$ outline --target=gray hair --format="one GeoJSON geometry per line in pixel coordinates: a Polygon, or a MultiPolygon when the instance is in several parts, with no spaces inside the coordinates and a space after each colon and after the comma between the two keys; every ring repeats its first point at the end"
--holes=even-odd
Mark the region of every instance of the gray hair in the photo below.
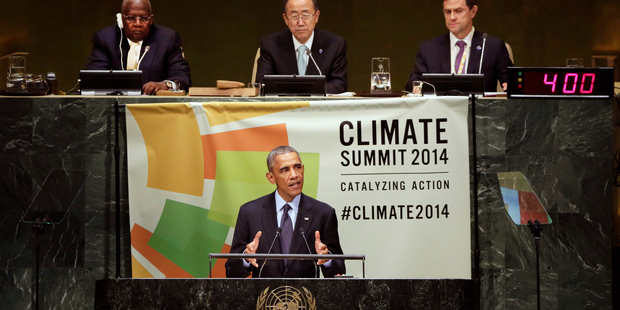
{"type": "MultiPolygon", "coordinates": [[[[286,15],[287,12],[287,8],[286,7],[289,0],[284,0],[283,3],[283,11],[286,15]]],[[[312,0],[315,11],[319,10],[318,9],[318,0],[312,0]]]]}
{"type": "Polygon", "coordinates": [[[269,154],[267,158],[267,163],[268,171],[271,172],[274,164],[275,159],[277,156],[291,153],[295,152],[301,161],[301,158],[298,152],[293,147],[287,146],[279,146],[275,148],[269,153],[269,154]]]}

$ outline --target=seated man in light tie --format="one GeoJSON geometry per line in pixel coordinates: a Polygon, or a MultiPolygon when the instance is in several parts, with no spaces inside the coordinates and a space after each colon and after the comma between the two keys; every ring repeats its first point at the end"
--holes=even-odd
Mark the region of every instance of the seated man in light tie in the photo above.
{"type": "Polygon", "coordinates": [[[443,0],[443,9],[446,25],[450,32],[446,34],[421,43],[418,52],[414,69],[405,88],[409,92],[413,92],[413,81],[421,81],[423,73],[439,73],[472,74],[483,73],[485,77],[485,92],[495,92],[498,79],[503,89],[507,90],[507,67],[513,65],[511,61],[504,41],[490,36],[483,43],[483,34],[473,28],[473,20],[478,10],[475,0],[443,0]],[[482,67],[479,66],[482,58],[482,67]],[[483,51],[484,44],[484,57],[483,51]]]}
{"type": "Polygon", "coordinates": [[[137,69],[143,71],[143,94],[151,95],[160,90],[188,90],[191,85],[190,67],[185,59],[181,43],[180,35],[174,30],[161,26],[153,24],[154,15],[151,10],[151,4],[149,0],[123,0],[121,18],[118,25],[105,28],[95,33],[92,38],[93,44],[91,55],[85,67],[88,70],[130,70],[137,69]]]}
{"type": "Polygon", "coordinates": [[[257,63],[256,81],[262,84],[264,75],[319,75],[318,65],[321,73],[326,76],[326,93],[333,94],[346,92],[348,87],[347,74],[346,41],[337,35],[315,28],[318,22],[320,13],[318,7],[317,0],[285,0],[283,4],[284,12],[282,16],[289,29],[273,33],[261,39],[260,48],[260,57],[257,63]]]}
{"type": "MultiPolygon", "coordinates": [[[[269,253],[288,254],[342,254],[339,238],[337,217],[335,211],[331,206],[303,194],[304,168],[298,153],[294,148],[287,146],[280,146],[271,151],[267,158],[268,171],[266,177],[276,188],[275,192],[249,202],[240,207],[234,232],[230,253],[265,254],[269,253]]],[[[266,278],[311,278],[318,277],[318,265],[326,278],[346,272],[344,260],[319,260],[315,262],[308,260],[283,260],[231,259],[226,262],[226,276],[232,278],[252,276],[266,278]]]]}

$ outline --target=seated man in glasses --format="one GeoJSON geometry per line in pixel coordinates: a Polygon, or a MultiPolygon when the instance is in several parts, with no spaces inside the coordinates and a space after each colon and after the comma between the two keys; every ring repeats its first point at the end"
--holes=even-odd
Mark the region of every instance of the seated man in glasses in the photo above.
{"type": "Polygon", "coordinates": [[[264,75],[319,75],[318,65],[321,72],[326,78],[326,93],[333,94],[346,92],[348,84],[347,75],[346,42],[343,38],[328,32],[315,28],[318,21],[320,13],[318,9],[317,0],[285,0],[283,4],[284,11],[282,15],[288,29],[271,34],[261,39],[260,48],[260,57],[257,63],[256,81],[262,84],[264,75]]]}
{"type": "Polygon", "coordinates": [[[117,26],[108,27],[95,33],[92,38],[94,46],[90,58],[85,66],[86,70],[143,70],[143,94],[151,95],[160,90],[187,90],[191,85],[190,69],[183,52],[180,35],[174,30],[161,26],[153,24],[153,15],[151,11],[151,5],[149,0],[124,0],[122,4],[122,12],[117,26]]]}

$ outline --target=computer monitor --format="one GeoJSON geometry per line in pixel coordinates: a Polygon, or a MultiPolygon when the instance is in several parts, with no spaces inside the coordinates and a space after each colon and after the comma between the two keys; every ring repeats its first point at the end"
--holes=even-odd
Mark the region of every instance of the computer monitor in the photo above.
{"type": "Polygon", "coordinates": [[[89,95],[93,96],[106,95],[121,95],[138,96],[142,94],[142,71],[138,70],[80,70],[80,83],[81,95],[89,95]]]}
{"type": "Polygon", "coordinates": [[[263,78],[263,85],[264,96],[301,96],[324,97],[326,93],[325,88],[325,75],[265,75],[263,78]]]}
{"type": "Polygon", "coordinates": [[[484,95],[484,74],[456,74],[434,73],[422,73],[422,80],[435,86],[435,92],[433,87],[424,83],[422,91],[423,95],[432,95],[436,92],[438,96],[452,95],[453,96],[468,96],[471,94],[480,95],[484,95]]]}

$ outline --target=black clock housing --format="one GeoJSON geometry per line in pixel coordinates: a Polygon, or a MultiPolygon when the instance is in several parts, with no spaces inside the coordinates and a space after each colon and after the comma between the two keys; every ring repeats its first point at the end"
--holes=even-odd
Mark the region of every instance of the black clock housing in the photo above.
{"type": "Polygon", "coordinates": [[[612,98],[614,94],[614,67],[599,67],[595,68],[579,67],[508,67],[508,87],[507,94],[508,98],[588,98],[597,99],[612,98]]]}

